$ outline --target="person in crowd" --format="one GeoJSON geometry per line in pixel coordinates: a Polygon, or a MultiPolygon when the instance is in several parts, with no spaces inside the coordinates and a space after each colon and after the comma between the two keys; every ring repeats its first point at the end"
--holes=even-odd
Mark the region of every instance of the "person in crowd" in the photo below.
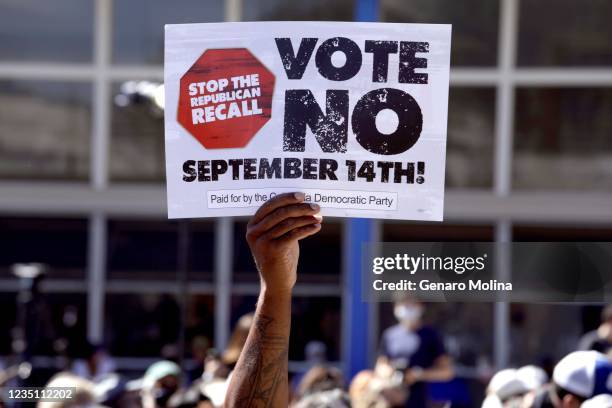
{"type": "Polygon", "coordinates": [[[522,406],[526,406],[528,407],[532,405],[538,391],[549,382],[549,377],[546,371],[541,367],[534,365],[526,365],[517,370],[517,377],[521,379],[527,390],[522,399],[522,406]]]}
{"type": "Polygon", "coordinates": [[[373,370],[361,370],[353,379],[349,388],[349,395],[353,408],[390,408],[404,405],[408,395],[407,388],[403,385],[403,380],[387,376],[376,375],[373,370]]]}
{"type": "Polygon", "coordinates": [[[316,365],[306,372],[299,384],[294,399],[298,401],[308,396],[319,392],[330,391],[336,389],[343,389],[344,385],[344,382],[342,374],[337,368],[320,365],[316,365]]]}
{"type": "Polygon", "coordinates": [[[534,365],[527,365],[522,367],[517,370],[517,375],[523,382],[528,390],[531,391],[537,390],[547,383],[548,383],[549,379],[548,375],[544,369],[538,366],[534,365]]]}
{"type": "Polygon", "coordinates": [[[234,328],[229,340],[228,344],[222,354],[222,361],[228,368],[231,372],[236,364],[247,339],[248,334],[253,322],[253,315],[251,312],[240,317],[234,328]]]}
{"type": "Polygon", "coordinates": [[[96,345],[86,341],[83,346],[82,354],[82,358],[77,359],[73,362],[71,370],[77,376],[88,379],[94,382],[98,382],[105,378],[109,374],[115,372],[116,367],[114,362],[106,352],[105,348],[100,345],[96,345]]]}
{"type": "Polygon", "coordinates": [[[590,399],[585,401],[581,406],[581,408],[612,408],[612,395],[606,394],[601,394],[590,399]]]}
{"type": "Polygon", "coordinates": [[[291,379],[291,391],[295,394],[297,392],[299,385],[307,372],[314,367],[319,366],[324,366],[327,361],[327,347],[323,342],[315,340],[310,340],[304,348],[304,367],[300,370],[294,373],[293,377],[291,379]]]}
{"type": "Polygon", "coordinates": [[[191,384],[190,389],[194,390],[198,393],[204,395],[210,399],[212,405],[219,406],[223,404],[228,384],[229,367],[223,361],[221,355],[211,348],[207,354],[204,365],[204,371],[199,379],[198,379],[191,384]]]}
{"type": "Polygon", "coordinates": [[[292,407],[294,408],[352,408],[351,403],[347,394],[342,389],[336,388],[336,389],[314,393],[305,397],[292,407]]]}
{"type": "Polygon", "coordinates": [[[380,343],[379,357],[376,364],[375,373],[381,376],[396,376],[400,374],[403,382],[409,389],[406,407],[427,407],[427,393],[426,382],[432,381],[447,381],[453,378],[453,368],[451,359],[446,352],[442,340],[436,331],[432,328],[423,324],[422,319],[424,311],[424,304],[412,298],[405,298],[394,302],[394,314],[398,323],[384,331],[380,343]]]}
{"type": "Polygon", "coordinates": [[[191,343],[191,354],[194,362],[193,366],[189,367],[188,372],[189,381],[193,381],[201,377],[204,372],[207,359],[209,358],[210,343],[207,337],[200,335],[194,337],[191,343]]]}
{"type": "Polygon", "coordinates": [[[304,202],[306,196],[302,193],[288,193],[276,196],[262,205],[248,223],[246,237],[260,275],[260,292],[252,324],[243,351],[240,355],[231,379],[225,400],[225,407],[231,408],[238,407],[287,407],[289,402],[288,371],[288,350],[291,315],[291,298],[296,279],[299,254],[299,241],[320,231],[322,219],[318,205],[304,202]]]}
{"type": "Polygon", "coordinates": [[[146,371],[142,381],[142,388],[140,392],[142,408],[163,408],[168,407],[168,402],[173,395],[179,391],[181,383],[181,368],[175,363],[168,360],[163,360],[152,364],[146,371]]]}
{"type": "Polygon", "coordinates": [[[482,405],[482,408],[518,407],[523,397],[528,391],[526,384],[521,379],[518,375],[518,369],[508,368],[499,371],[492,377],[487,387],[486,393],[486,397],[482,405]]]}
{"type": "Polygon", "coordinates": [[[578,345],[578,350],[594,350],[605,354],[609,353],[612,346],[612,303],[603,308],[601,315],[601,323],[597,329],[586,333],[581,338],[578,345]]]}
{"type": "Polygon", "coordinates": [[[606,355],[596,351],[577,351],[569,354],[559,361],[553,371],[552,384],[541,389],[535,396],[528,408],[578,408],[586,400],[601,394],[612,394],[612,384],[609,380],[612,375],[612,363],[606,355]]]}
{"type": "MultiPolygon", "coordinates": [[[[370,391],[370,384],[374,377],[373,370],[362,370],[355,375],[352,380],[349,386],[349,396],[351,401],[364,400],[370,391]]],[[[369,406],[369,404],[363,404],[364,407],[369,406]]]]}
{"type": "Polygon", "coordinates": [[[222,406],[229,383],[229,377],[238,359],[246,341],[248,333],[253,321],[253,313],[248,313],[239,318],[230,337],[228,344],[224,351],[221,353],[214,349],[208,348],[203,363],[203,371],[200,376],[192,382],[186,394],[188,395],[199,394],[204,396],[209,399],[211,405],[216,406],[222,406]]]}
{"type": "Polygon", "coordinates": [[[169,408],[213,408],[215,407],[209,397],[203,393],[200,389],[192,387],[190,389],[178,392],[173,395],[169,400],[167,404],[169,408]]]}
{"type": "Polygon", "coordinates": [[[73,394],[65,394],[66,398],[62,400],[45,401],[41,401],[36,404],[37,408],[69,408],[94,407],[97,401],[94,384],[90,381],[68,372],[60,372],[52,377],[44,388],[50,389],[55,388],[69,388],[74,390],[73,394]]]}
{"type": "Polygon", "coordinates": [[[529,365],[518,369],[511,368],[502,370],[496,373],[491,379],[487,388],[487,394],[482,406],[484,408],[492,408],[528,406],[533,402],[534,394],[537,391],[548,382],[548,376],[542,368],[533,365],[529,365]]]}
{"type": "Polygon", "coordinates": [[[304,350],[305,360],[307,364],[314,366],[320,364],[324,364],[327,360],[327,346],[323,342],[315,340],[310,340],[305,346],[304,350]]]}

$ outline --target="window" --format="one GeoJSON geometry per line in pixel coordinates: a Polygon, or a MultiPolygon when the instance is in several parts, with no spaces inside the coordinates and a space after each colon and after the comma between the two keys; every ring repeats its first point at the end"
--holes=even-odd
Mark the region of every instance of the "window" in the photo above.
{"type": "Polygon", "coordinates": [[[168,294],[151,293],[149,294],[109,294],[106,298],[106,319],[108,327],[106,342],[112,355],[119,356],[150,357],[160,358],[165,351],[170,358],[176,351],[176,343],[179,339],[180,325],[180,307],[174,295],[168,294]]]}
{"type": "Polygon", "coordinates": [[[381,21],[404,23],[436,23],[453,24],[453,33],[451,53],[451,65],[456,66],[490,66],[496,64],[497,56],[497,38],[499,5],[498,1],[482,0],[464,0],[459,2],[454,0],[380,0],[381,14],[381,21]]]}
{"type": "MultiPolygon", "coordinates": [[[[27,331],[26,340],[30,352],[36,356],[61,356],[72,358],[78,356],[83,347],[86,336],[86,295],[79,293],[43,293],[36,294],[29,305],[31,316],[36,316],[36,319],[28,319],[26,323],[27,331]]],[[[20,306],[15,304],[7,310],[16,312],[20,306]]],[[[13,339],[12,332],[7,339],[13,339]]]]}
{"type": "Polygon", "coordinates": [[[608,165],[612,160],[612,124],[609,119],[609,113],[612,109],[612,88],[521,88],[517,91],[516,108],[515,156],[513,163],[513,180],[515,189],[596,190],[612,190],[612,168],[608,165]]]}
{"type": "Polygon", "coordinates": [[[612,3],[604,0],[522,0],[520,6],[520,16],[518,54],[518,63],[522,66],[593,66],[612,65],[612,45],[609,40],[612,36],[612,27],[609,22],[612,17],[612,3]]]}
{"type": "Polygon", "coordinates": [[[612,228],[597,228],[593,226],[585,225],[584,226],[578,225],[554,226],[548,225],[534,225],[516,224],[513,230],[514,241],[527,241],[556,242],[560,241],[581,242],[599,241],[604,242],[608,242],[612,241],[612,228]]]}
{"type": "Polygon", "coordinates": [[[289,2],[281,0],[250,0],[243,2],[243,21],[277,21],[281,20],[294,21],[316,21],[320,20],[341,21],[353,21],[353,0],[313,0],[305,2],[289,2]]]}
{"type": "Polygon", "coordinates": [[[14,292],[2,292],[0,295],[0,308],[4,311],[0,315],[0,355],[9,355],[13,352],[12,347],[12,331],[16,324],[17,308],[17,294],[14,292]]]}
{"type": "Polygon", "coordinates": [[[568,353],[577,349],[581,332],[581,307],[574,305],[522,304],[510,305],[510,361],[517,366],[529,364],[537,364],[551,371],[558,360],[568,353]],[[540,341],[544,338],[555,340],[553,341],[540,341]],[[559,324],[561,316],[564,324],[559,324]]]}
{"type": "MultiPolygon", "coordinates": [[[[324,227],[319,234],[301,242],[301,258],[298,270],[298,283],[332,283],[336,284],[340,283],[342,232],[341,224],[331,219],[324,221],[324,227]]],[[[234,242],[234,273],[236,281],[245,282],[259,282],[259,276],[257,272],[247,243],[245,239],[246,229],[246,222],[235,223],[234,242]]]]}
{"type": "MultiPolygon", "coordinates": [[[[44,334],[40,354],[65,352],[49,338],[85,338],[87,334],[101,334],[115,355],[127,357],[159,357],[161,353],[174,353],[182,335],[187,356],[193,344],[227,338],[227,321],[216,318],[230,316],[233,324],[240,314],[254,309],[258,278],[244,235],[246,220],[189,220],[190,252],[187,296],[178,297],[178,250],[179,222],[165,219],[163,122],[140,105],[118,108],[113,99],[124,81],[146,79],[162,81],[164,23],[218,22],[229,16],[247,21],[292,20],[352,20],[359,0],[282,1],[278,0],[185,0],[178,4],[161,0],[58,0],[54,1],[4,0],[0,9],[0,269],[0,355],[9,355],[11,329],[15,324],[17,284],[9,269],[14,262],[42,262],[49,265],[44,324],[54,329],[44,334]],[[106,293],[87,286],[87,277],[105,279],[106,293]],[[232,299],[228,310],[214,310],[217,296],[232,299]],[[218,265],[233,275],[229,283],[215,277],[218,265]],[[101,308],[105,318],[86,321],[85,316],[101,308]]],[[[611,192],[612,130],[608,117],[612,109],[612,41],[612,2],[602,0],[379,0],[381,22],[453,23],[452,63],[447,153],[447,207],[454,218],[442,224],[381,221],[385,241],[610,240],[611,217],[599,216],[592,225],[579,225],[572,216],[563,219],[552,210],[550,218],[564,225],[542,225],[521,221],[533,215],[522,205],[555,189],[550,207],[568,197],[575,201],[603,203],[611,192]],[[468,216],[452,207],[460,200],[459,210],[467,201],[473,207],[468,216]],[[516,55],[516,61],[498,61],[498,55],[516,55]],[[514,45],[516,50],[500,49],[498,45],[514,45]]],[[[554,358],[563,353],[588,326],[576,321],[586,308],[567,305],[559,306],[460,304],[430,304],[426,318],[446,335],[448,349],[462,367],[472,367],[497,355],[500,363],[538,362],[548,354],[554,358]],[[567,332],[555,332],[554,319],[560,314],[570,321],[567,332]],[[505,326],[513,336],[493,339],[494,327],[505,326]],[[536,338],[552,339],[534,346],[536,338]]],[[[291,359],[302,359],[305,342],[315,338],[326,343],[330,360],[340,359],[341,298],[344,220],[326,219],[322,233],[304,242],[294,305],[295,322],[292,334],[291,359]]],[[[380,304],[378,328],[394,323],[390,304],[380,304]]],[[[119,369],[136,377],[147,367],[125,362],[119,369]]],[[[583,208],[575,206],[575,218],[583,217],[583,208]]]]}
{"type": "Polygon", "coordinates": [[[215,227],[212,221],[204,220],[194,220],[189,223],[190,239],[191,246],[190,257],[189,280],[200,280],[209,282],[213,281],[212,277],[214,268],[215,227]]]}
{"type": "Polygon", "coordinates": [[[486,242],[493,241],[493,227],[486,225],[462,225],[422,223],[411,222],[409,223],[384,223],[383,242],[428,242],[443,241],[447,242],[458,241],[465,241],[486,242]]]}
{"type": "Polygon", "coordinates": [[[475,88],[451,87],[449,99],[449,109],[446,168],[446,186],[457,188],[492,188],[494,133],[494,103],[495,97],[494,90],[489,88],[475,88]]]}
{"type": "MultiPolygon", "coordinates": [[[[110,177],[112,181],[123,182],[150,182],[161,183],[165,182],[164,148],[164,129],[163,117],[158,117],[152,113],[150,107],[144,104],[137,104],[126,106],[119,106],[113,103],[112,108],[110,155],[110,177]]],[[[120,92],[120,84],[116,84],[112,89],[112,95],[117,96],[120,92]]]]}
{"type": "MultiPolygon", "coordinates": [[[[326,345],[327,361],[338,361],[340,357],[340,334],[341,302],[339,297],[328,297],[312,296],[306,297],[294,296],[292,303],[292,322],[300,322],[291,326],[289,360],[299,361],[304,359],[304,348],[309,341],[319,341],[326,345]]],[[[246,314],[254,312],[257,299],[255,295],[232,296],[232,328],[239,318],[246,314]]]]}
{"type": "Polygon", "coordinates": [[[59,0],[51,2],[32,0],[9,0],[3,2],[0,17],[0,61],[67,62],[87,62],[92,60],[93,22],[93,1],[71,0],[59,0]]]}
{"type": "Polygon", "coordinates": [[[179,5],[171,2],[159,0],[114,1],[113,42],[113,62],[120,64],[161,64],[163,59],[164,24],[215,22],[223,22],[224,0],[209,0],[205,1],[193,0],[182,0],[179,5]]]}
{"type": "Polygon", "coordinates": [[[86,180],[89,175],[91,120],[91,84],[41,81],[24,81],[0,80],[0,161],[0,177],[4,179],[61,180],[86,180]]]}
{"type": "Polygon", "coordinates": [[[41,263],[47,266],[47,279],[84,279],[87,260],[87,221],[83,219],[76,219],[4,217],[0,219],[0,272],[0,276],[15,279],[11,272],[11,265],[18,263],[41,263]]]}
{"type": "Polygon", "coordinates": [[[176,272],[178,263],[177,250],[178,231],[176,222],[149,221],[110,221],[108,228],[108,257],[107,264],[109,279],[141,279],[146,278],[150,280],[161,279],[176,279],[176,272]]]}
{"type": "Polygon", "coordinates": [[[162,358],[177,359],[181,350],[180,339],[184,339],[184,355],[192,357],[199,346],[210,347],[214,346],[214,298],[210,295],[186,295],[186,302],[184,311],[179,296],[170,293],[162,294],[153,292],[137,294],[106,294],[106,317],[108,329],[106,333],[106,341],[112,355],[118,356],[162,358]]]}

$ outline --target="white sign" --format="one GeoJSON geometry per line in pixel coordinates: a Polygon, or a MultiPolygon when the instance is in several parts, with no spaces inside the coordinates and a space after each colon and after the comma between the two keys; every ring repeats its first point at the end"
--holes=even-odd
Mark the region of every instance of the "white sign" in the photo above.
{"type": "Polygon", "coordinates": [[[167,25],[165,40],[165,124],[168,218],[207,217],[250,215],[266,200],[281,192],[303,191],[308,201],[319,203],[323,215],[336,216],[441,221],[443,216],[445,160],[451,30],[451,25],[414,24],[313,22],[259,22],[167,25]]]}

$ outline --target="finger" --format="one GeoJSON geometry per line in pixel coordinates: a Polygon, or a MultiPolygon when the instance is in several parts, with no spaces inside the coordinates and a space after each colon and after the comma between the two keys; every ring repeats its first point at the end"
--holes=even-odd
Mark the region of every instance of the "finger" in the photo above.
{"type": "Polygon", "coordinates": [[[278,195],[265,202],[257,211],[251,219],[250,223],[255,224],[259,222],[266,216],[277,208],[292,204],[300,203],[304,201],[305,197],[304,193],[298,192],[293,193],[286,193],[278,195]]]}
{"type": "Polygon", "coordinates": [[[298,240],[298,241],[307,237],[315,234],[320,231],[321,227],[320,223],[313,224],[294,229],[282,238],[283,241],[289,241],[298,240]]]}
{"type": "Polygon", "coordinates": [[[279,208],[275,210],[262,219],[259,223],[253,226],[254,232],[262,234],[271,229],[285,220],[291,218],[295,218],[303,216],[314,215],[320,211],[320,207],[316,204],[305,203],[301,204],[295,204],[279,208]]]}
{"type": "Polygon", "coordinates": [[[318,214],[313,215],[293,218],[288,218],[284,220],[270,230],[266,233],[264,235],[266,239],[275,239],[280,237],[286,234],[295,229],[312,224],[319,223],[322,221],[322,216],[318,214]]]}

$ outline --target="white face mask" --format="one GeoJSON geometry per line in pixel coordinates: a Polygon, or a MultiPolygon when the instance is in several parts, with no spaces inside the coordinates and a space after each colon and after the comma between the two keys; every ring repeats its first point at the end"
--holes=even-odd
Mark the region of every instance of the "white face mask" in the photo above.
{"type": "Polygon", "coordinates": [[[419,306],[398,305],[394,307],[394,315],[398,321],[408,323],[412,323],[417,321],[421,318],[422,314],[422,310],[419,306]]]}

